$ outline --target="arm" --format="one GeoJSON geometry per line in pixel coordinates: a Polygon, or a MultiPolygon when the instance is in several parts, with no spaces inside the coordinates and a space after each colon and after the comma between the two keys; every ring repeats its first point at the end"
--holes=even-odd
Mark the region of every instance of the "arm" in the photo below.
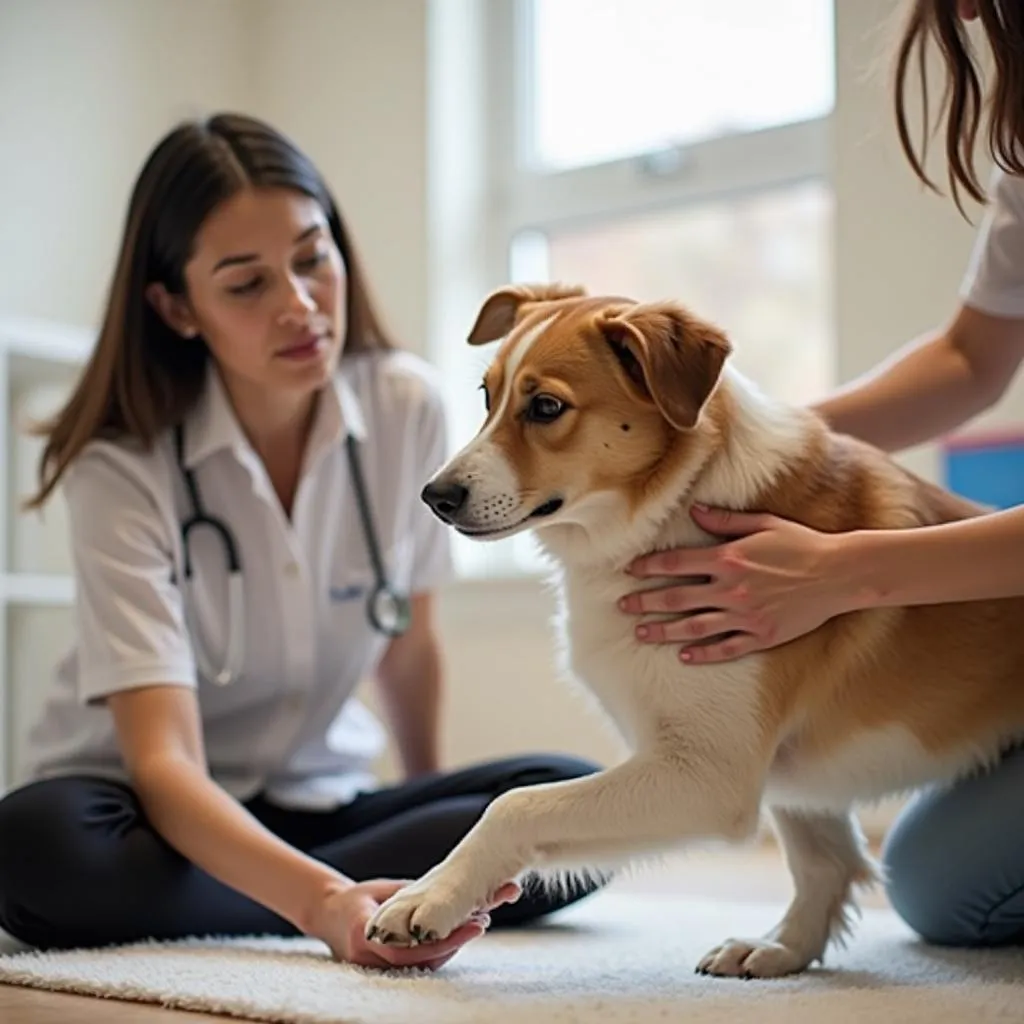
{"type": "Polygon", "coordinates": [[[444,964],[467,941],[484,933],[489,908],[517,896],[518,888],[510,883],[485,907],[444,941],[407,949],[373,945],[365,938],[365,926],[383,901],[402,888],[403,880],[373,880],[356,883],[325,863],[304,854],[271,833],[209,777],[206,769],[198,705],[192,692],[178,685],[153,685],[113,694],[108,700],[131,782],[151,824],[172,847],[207,873],[281,915],[301,932],[325,942],[337,959],[365,966],[436,968],[444,964]]]}
{"type": "Polygon", "coordinates": [[[819,403],[815,408],[837,432],[854,435],[889,452],[922,443],[949,432],[994,404],[1002,396],[1024,357],[1024,320],[995,316],[963,305],[947,329],[911,343],[874,371],[819,403]]]}
{"type": "Polygon", "coordinates": [[[442,688],[442,665],[434,618],[434,594],[425,592],[413,595],[411,625],[406,634],[391,641],[378,669],[376,677],[384,709],[401,756],[406,776],[410,777],[438,770],[440,765],[439,741],[442,688]]]}
{"type": "Polygon", "coordinates": [[[889,452],[927,441],[956,428],[996,402],[1004,392],[1024,357],[1024,179],[996,169],[990,185],[990,202],[974,244],[960,289],[961,305],[946,330],[911,343],[871,373],[815,406],[836,431],[856,436],[889,452]]]}
{"type": "Polygon", "coordinates": [[[836,603],[843,610],[884,606],[903,606],[1024,596],[1024,505],[1010,509],[951,523],[906,530],[862,531],[834,536],[824,570],[841,588],[836,603]]]}
{"type": "Polygon", "coordinates": [[[77,594],[75,608],[80,644],[78,687],[81,700],[110,709],[127,773],[154,827],[180,853],[219,880],[274,910],[304,932],[314,927],[313,909],[349,881],[327,866],[314,861],[275,838],[208,775],[197,694],[196,669],[184,617],[182,595],[174,579],[170,524],[143,464],[110,445],[80,458],[65,483],[77,594]]]}
{"type": "Polygon", "coordinates": [[[256,819],[207,775],[198,704],[193,690],[175,685],[152,685],[110,695],[107,702],[113,716],[124,760],[133,786],[153,827],[182,855],[212,876],[279,914],[306,934],[316,933],[319,910],[328,899],[351,885],[351,881],[329,866],[303,854],[269,832],[256,819]]]}

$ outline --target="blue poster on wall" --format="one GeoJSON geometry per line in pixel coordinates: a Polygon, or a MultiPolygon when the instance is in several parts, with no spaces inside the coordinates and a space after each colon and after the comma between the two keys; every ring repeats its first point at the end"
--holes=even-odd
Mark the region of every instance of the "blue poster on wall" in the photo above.
{"type": "Polygon", "coordinates": [[[1024,430],[1007,430],[999,432],[964,435],[947,439],[942,448],[943,468],[943,484],[950,490],[967,498],[998,509],[1024,505],[1024,430]]]}

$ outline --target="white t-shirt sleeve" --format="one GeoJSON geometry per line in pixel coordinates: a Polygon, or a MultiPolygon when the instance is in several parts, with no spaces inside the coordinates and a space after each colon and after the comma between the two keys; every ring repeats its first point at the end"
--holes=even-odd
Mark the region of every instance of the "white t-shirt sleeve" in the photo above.
{"type": "MultiPolygon", "coordinates": [[[[435,589],[451,579],[454,567],[451,546],[451,529],[438,519],[417,496],[412,513],[412,531],[414,550],[410,585],[413,593],[435,589]]],[[[420,411],[419,426],[416,437],[419,478],[416,489],[417,493],[448,457],[448,435],[445,409],[440,391],[428,379],[420,411]]]]}
{"type": "Polygon", "coordinates": [[[67,504],[76,593],[75,611],[78,641],[78,683],[80,700],[93,703],[114,692],[160,683],[196,686],[196,669],[185,623],[181,595],[174,580],[172,551],[166,523],[162,518],[144,474],[131,464],[137,460],[103,448],[85,452],[67,473],[63,489],[67,504]]]}
{"type": "Polygon", "coordinates": [[[960,291],[961,297],[966,304],[988,314],[1004,317],[1024,317],[1024,179],[1006,173],[997,167],[990,182],[989,203],[977,235],[960,291]]]}

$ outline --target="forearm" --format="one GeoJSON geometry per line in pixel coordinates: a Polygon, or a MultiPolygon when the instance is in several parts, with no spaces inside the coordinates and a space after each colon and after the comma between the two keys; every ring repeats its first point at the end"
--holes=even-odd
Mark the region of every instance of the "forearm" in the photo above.
{"type": "Polygon", "coordinates": [[[993,399],[992,390],[979,378],[963,351],[944,334],[935,334],[920,339],[902,350],[872,373],[855,381],[815,406],[815,410],[822,415],[836,431],[856,437],[887,451],[896,451],[929,441],[958,427],[988,406],[993,399]]]}
{"type": "Polygon", "coordinates": [[[831,572],[844,589],[851,609],[884,606],[904,606],[1024,596],[1024,506],[1008,510],[948,524],[904,530],[864,531],[838,536],[831,572]]]}
{"type": "Polygon", "coordinates": [[[407,778],[439,770],[440,764],[440,729],[442,702],[442,665],[438,645],[432,641],[398,649],[382,665],[377,677],[382,702],[407,778]]]}
{"type": "Polygon", "coordinates": [[[351,881],[332,868],[300,852],[272,834],[241,805],[210,778],[199,765],[186,758],[170,755],[156,758],[141,766],[133,782],[146,812],[155,829],[186,858],[217,879],[279,914],[307,934],[318,908],[330,891],[350,885],[351,881]]]}

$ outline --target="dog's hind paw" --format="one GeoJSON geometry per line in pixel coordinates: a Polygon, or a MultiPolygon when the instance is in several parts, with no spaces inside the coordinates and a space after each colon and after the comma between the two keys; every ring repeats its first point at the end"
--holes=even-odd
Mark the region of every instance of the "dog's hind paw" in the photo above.
{"type": "Polygon", "coordinates": [[[815,958],[776,941],[762,940],[731,939],[712,950],[701,960],[696,969],[697,973],[722,977],[753,978],[773,978],[801,972],[806,969],[815,958]]]}

